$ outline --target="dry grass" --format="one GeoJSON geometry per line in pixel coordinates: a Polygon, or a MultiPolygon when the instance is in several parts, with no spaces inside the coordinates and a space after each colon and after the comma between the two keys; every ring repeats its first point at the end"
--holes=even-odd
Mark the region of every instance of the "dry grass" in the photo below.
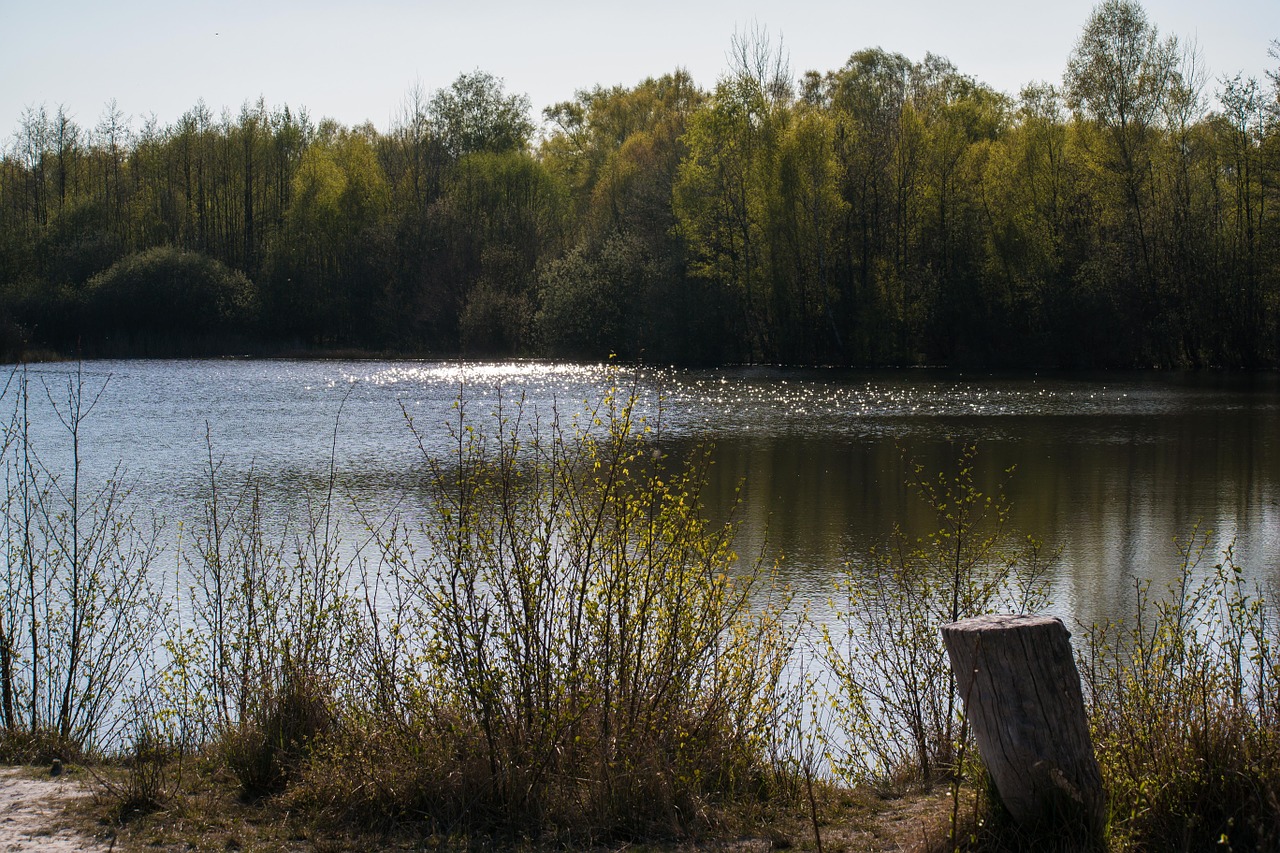
{"type": "MultiPolygon", "coordinates": [[[[237,779],[211,761],[195,762],[182,776],[183,786],[164,807],[122,821],[117,804],[109,794],[66,803],[68,820],[84,834],[108,839],[114,851],[313,851],[365,853],[376,851],[510,849],[536,851],[558,850],[687,852],[718,851],[817,850],[807,805],[735,805],[710,814],[703,833],[680,841],[566,841],[552,836],[529,837],[438,832],[407,818],[375,828],[358,822],[336,821],[301,810],[287,794],[250,801],[241,796],[237,779]]],[[[867,789],[849,789],[820,784],[816,796],[823,853],[937,853],[946,849],[953,806],[947,790],[918,791],[898,798],[884,798],[867,789]]],[[[971,814],[974,801],[972,792],[962,791],[962,814],[971,814]]],[[[107,779],[126,773],[123,767],[99,771],[107,779]]]]}
{"type": "Polygon", "coordinates": [[[75,740],[61,737],[55,730],[44,728],[33,731],[24,727],[6,730],[0,730],[0,764],[25,765],[49,765],[55,758],[65,763],[84,761],[86,756],[79,743],[75,740]]]}

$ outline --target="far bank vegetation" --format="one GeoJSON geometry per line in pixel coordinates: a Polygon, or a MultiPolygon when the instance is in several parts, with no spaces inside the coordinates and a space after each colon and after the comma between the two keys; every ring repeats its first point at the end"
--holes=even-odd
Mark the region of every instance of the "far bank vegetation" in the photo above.
{"type": "Polygon", "coordinates": [[[1106,0],[1086,20],[1059,82],[1030,82],[1017,93],[998,92],[935,54],[914,60],[880,48],[857,50],[841,68],[798,72],[766,31],[740,33],[730,44],[728,67],[709,89],[680,69],[629,86],[587,86],[534,121],[528,100],[485,71],[465,73],[440,90],[412,89],[388,129],[316,120],[306,109],[255,102],[227,111],[200,102],[171,124],[132,121],[114,101],[92,122],[43,105],[26,110],[0,156],[0,343],[11,358],[52,349],[71,356],[239,354],[343,349],[406,354],[642,359],[662,363],[919,364],[1091,367],[1274,367],[1280,357],[1280,71],[1259,80],[1203,65],[1192,43],[1162,33],[1134,0],[1106,0]]]}

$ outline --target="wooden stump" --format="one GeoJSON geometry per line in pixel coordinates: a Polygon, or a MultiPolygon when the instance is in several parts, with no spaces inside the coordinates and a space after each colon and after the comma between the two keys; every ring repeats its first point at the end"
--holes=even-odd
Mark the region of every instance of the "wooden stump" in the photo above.
{"type": "Polygon", "coordinates": [[[1059,618],[1040,616],[991,615],[966,619],[942,627],[943,638],[977,744],[1000,797],[1016,823],[1032,831],[1075,835],[1086,845],[1096,844],[1102,837],[1105,819],[1105,795],[1087,724],[1079,678],[1070,647],[1069,633],[1059,618]]]}

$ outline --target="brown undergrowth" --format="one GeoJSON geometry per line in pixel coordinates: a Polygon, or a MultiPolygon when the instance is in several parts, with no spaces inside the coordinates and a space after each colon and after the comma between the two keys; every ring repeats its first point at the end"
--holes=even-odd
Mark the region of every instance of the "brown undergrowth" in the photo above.
{"type": "MultiPolygon", "coordinates": [[[[581,836],[572,842],[548,833],[479,832],[460,826],[445,831],[407,815],[374,827],[303,809],[287,794],[246,801],[235,778],[214,760],[196,759],[181,771],[169,767],[169,776],[183,780],[161,808],[122,817],[115,797],[99,786],[98,797],[66,802],[68,821],[85,835],[106,839],[115,851],[353,851],[466,850],[489,849],[595,851],[751,851],[819,849],[807,804],[732,804],[714,809],[703,832],[683,838],[616,839],[581,836]]],[[[939,853],[950,848],[951,792],[939,789],[886,797],[871,791],[821,784],[815,789],[821,849],[827,853],[939,853]]],[[[98,769],[99,784],[123,785],[126,767],[98,769]]],[[[972,823],[974,802],[971,791],[963,790],[961,814],[972,823]]]]}

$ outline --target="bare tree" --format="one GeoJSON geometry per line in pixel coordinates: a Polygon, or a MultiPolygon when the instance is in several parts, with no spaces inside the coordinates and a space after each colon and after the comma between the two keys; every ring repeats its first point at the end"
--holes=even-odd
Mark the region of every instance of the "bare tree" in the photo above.
{"type": "Polygon", "coordinates": [[[781,36],[774,42],[765,27],[753,23],[751,29],[733,34],[727,58],[730,70],[730,77],[737,85],[754,91],[768,110],[788,104],[793,96],[794,88],[788,52],[785,50],[781,36]]]}

